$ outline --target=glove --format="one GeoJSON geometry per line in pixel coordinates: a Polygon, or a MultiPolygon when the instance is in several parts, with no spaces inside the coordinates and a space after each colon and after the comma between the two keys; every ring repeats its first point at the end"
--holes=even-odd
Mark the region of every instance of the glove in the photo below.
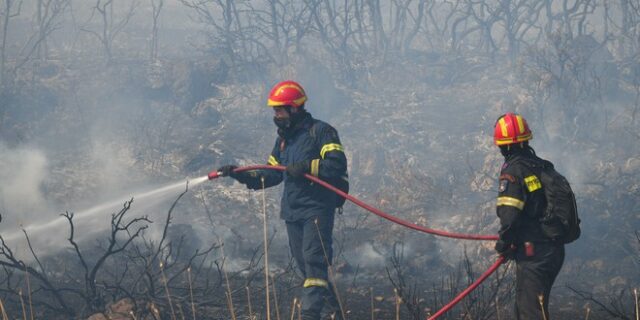
{"type": "Polygon", "coordinates": [[[233,170],[234,170],[238,167],[234,165],[225,165],[217,169],[218,172],[220,172],[220,176],[224,177],[229,176],[234,177],[235,174],[233,170]]]}
{"type": "Polygon", "coordinates": [[[297,162],[287,166],[286,171],[288,175],[294,178],[300,178],[304,176],[304,174],[309,172],[310,165],[310,161],[304,161],[300,162],[297,162]]]}
{"type": "Polygon", "coordinates": [[[512,244],[508,244],[502,240],[498,240],[495,245],[495,249],[498,253],[506,258],[506,259],[510,260],[514,258],[516,250],[516,246],[512,244]]]}

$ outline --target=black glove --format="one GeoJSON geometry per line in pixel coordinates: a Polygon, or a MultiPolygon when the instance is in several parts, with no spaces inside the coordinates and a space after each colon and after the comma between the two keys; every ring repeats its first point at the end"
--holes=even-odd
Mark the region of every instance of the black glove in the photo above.
{"type": "Polygon", "coordinates": [[[233,170],[234,170],[238,167],[234,165],[225,165],[217,169],[218,172],[220,172],[220,176],[224,177],[229,176],[234,177],[235,174],[233,170]]]}
{"type": "Polygon", "coordinates": [[[513,259],[516,251],[516,246],[512,244],[509,244],[501,240],[498,240],[495,244],[495,249],[500,255],[504,256],[507,260],[513,259]]]}
{"type": "Polygon", "coordinates": [[[299,178],[304,176],[304,174],[309,172],[310,165],[310,161],[304,161],[300,162],[297,162],[287,166],[286,171],[288,175],[294,178],[299,178]]]}

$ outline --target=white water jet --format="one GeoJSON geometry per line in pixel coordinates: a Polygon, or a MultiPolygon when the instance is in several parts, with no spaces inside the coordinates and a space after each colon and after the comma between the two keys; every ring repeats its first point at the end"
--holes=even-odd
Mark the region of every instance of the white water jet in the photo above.
{"type": "MultiPolygon", "coordinates": [[[[176,191],[194,187],[208,180],[207,176],[197,178],[175,183],[162,187],[132,195],[127,197],[123,196],[117,200],[109,201],[91,208],[74,213],[73,219],[74,225],[78,224],[90,218],[101,218],[106,217],[110,218],[113,213],[122,209],[124,202],[134,198],[131,208],[134,208],[138,203],[147,206],[154,204],[162,200],[166,200],[169,195],[176,196],[181,193],[176,191]]],[[[32,244],[35,242],[39,243],[33,247],[40,249],[47,247],[65,245],[69,243],[59,237],[63,235],[68,238],[68,230],[63,228],[69,224],[67,218],[60,216],[50,221],[42,223],[34,223],[21,227],[27,233],[32,244]]],[[[17,230],[2,236],[6,244],[12,246],[21,246],[26,245],[26,241],[23,230],[17,230]]],[[[109,227],[109,224],[101,226],[104,228],[109,227]]],[[[79,230],[78,225],[75,230],[79,230]]]]}

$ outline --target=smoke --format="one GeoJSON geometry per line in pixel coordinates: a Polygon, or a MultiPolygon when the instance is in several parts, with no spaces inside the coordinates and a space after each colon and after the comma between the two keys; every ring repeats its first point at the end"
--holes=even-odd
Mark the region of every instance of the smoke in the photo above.
{"type": "Polygon", "coordinates": [[[387,257],[386,257],[380,252],[376,250],[371,242],[364,242],[363,244],[351,246],[345,254],[346,257],[349,257],[348,262],[354,265],[360,266],[364,268],[383,268],[386,262],[387,257]]]}
{"type": "Polygon", "coordinates": [[[5,230],[9,228],[15,228],[19,225],[33,220],[43,216],[47,211],[49,205],[43,193],[43,182],[49,174],[48,160],[43,152],[37,149],[28,147],[18,147],[12,148],[0,143],[0,180],[2,183],[0,186],[0,208],[2,216],[2,224],[0,224],[0,230],[5,230]]]}
{"type": "Polygon", "coordinates": [[[109,134],[103,133],[99,135],[95,133],[93,138],[90,143],[87,159],[91,166],[94,170],[89,173],[96,189],[95,195],[91,201],[107,199],[117,196],[121,196],[127,193],[132,189],[139,189],[144,186],[145,179],[149,179],[135,165],[136,160],[132,151],[125,139],[109,139],[109,134]]]}
{"type": "MultiPolygon", "coordinates": [[[[152,222],[147,232],[148,239],[157,239],[162,232],[158,231],[172,203],[186,187],[186,181],[199,174],[194,172],[190,176],[170,175],[160,165],[156,169],[157,175],[150,174],[149,167],[166,155],[157,152],[157,157],[149,156],[149,161],[142,161],[140,154],[153,148],[137,135],[141,127],[147,129],[141,133],[152,140],[163,124],[151,126],[158,118],[145,119],[150,123],[137,122],[146,109],[133,98],[125,94],[114,96],[109,100],[100,99],[104,93],[89,85],[79,88],[76,93],[80,99],[88,99],[81,113],[76,111],[73,101],[64,101],[58,108],[58,114],[49,114],[43,118],[43,125],[34,125],[35,130],[28,133],[32,142],[15,148],[0,143],[0,178],[3,184],[0,188],[0,213],[3,219],[0,225],[0,232],[9,245],[19,251],[24,249],[23,227],[28,234],[34,247],[49,255],[69,245],[67,241],[69,226],[67,220],[59,215],[65,212],[73,213],[76,239],[84,244],[107,237],[104,233],[110,226],[111,215],[121,210],[125,201],[134,198],[133,204],[127,215],[127,220],[138,217],[148,216],[152,222]],[[70,116],[57,117],[59,113],[70,116]],[[94,96],[96,101],[88,100],[94,96]]],[[[204,181],[200,179],[191,183],[191,190],[204,181]]],[[[184,212],[181,207],[174,214],[179,216],[184,212]]],[[[185,221],[185,217],[181,217],[174,222],[185,221]]],[[[100,79],[106,83],[114,83],[107,79],[100,79]]],[[[41,106],[33,105],[36,110],[41,106]]]]}

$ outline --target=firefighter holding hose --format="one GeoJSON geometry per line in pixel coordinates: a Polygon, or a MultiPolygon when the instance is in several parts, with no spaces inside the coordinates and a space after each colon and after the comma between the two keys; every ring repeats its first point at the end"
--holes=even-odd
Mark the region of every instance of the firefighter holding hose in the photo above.
{"type": "Polygon", "coordinates": [[[226,165],[219,168],[220,176],[229,176],[244,184],[252,190],[271,187],[284,181],[284,188],[282,196],[280,216],[285,221],[291,252],[304,278],[302,304],[302,318],[312,320],[331,317],[335,319],[342,319],[337,299],[328,278],[328,268],[332,258],[332,239],[335,211],[341,204],[341,198],[333,192],[304,178],[304,174],[310,174],[335,185],[344,184],[347,178],[347,161],[337,131],[331,125],[313,118],[305,107],[307,97],[301,85],[293,81],[283,81],[274,86],[269,95],[267,104],[274,112],[274,122],[277,127],[277,136],[273,150],[268,159],[267,163],[274,166],[279,165],[286,166],[286,172],[271,170],[258,170],[235,172],[236,165],[226,165]]]}
{"type": "Polygon", "coordinates": [[[538,157],[528,143],[532,138],[532,133],[523,117],[513,113],[508,113],[499,117],[494,128],[494,142],[499,148],[505,160],[499,176],[499,194],[497,200],[497,212],[500,222],[499,238],[495,246],[496,251],[509,259],[514,259],[516,263],[516,297],[515,305],[516,319],[522,320],[529,319],[549,319],[548,306],[550,292],[556,277],[562,267],[565,255],[564,242],[548,233],[546,227],[541,222],[548,206],[547,195],[552,186],[544,183],[543,168],[553,169],[553,164],[538,157]]]}

